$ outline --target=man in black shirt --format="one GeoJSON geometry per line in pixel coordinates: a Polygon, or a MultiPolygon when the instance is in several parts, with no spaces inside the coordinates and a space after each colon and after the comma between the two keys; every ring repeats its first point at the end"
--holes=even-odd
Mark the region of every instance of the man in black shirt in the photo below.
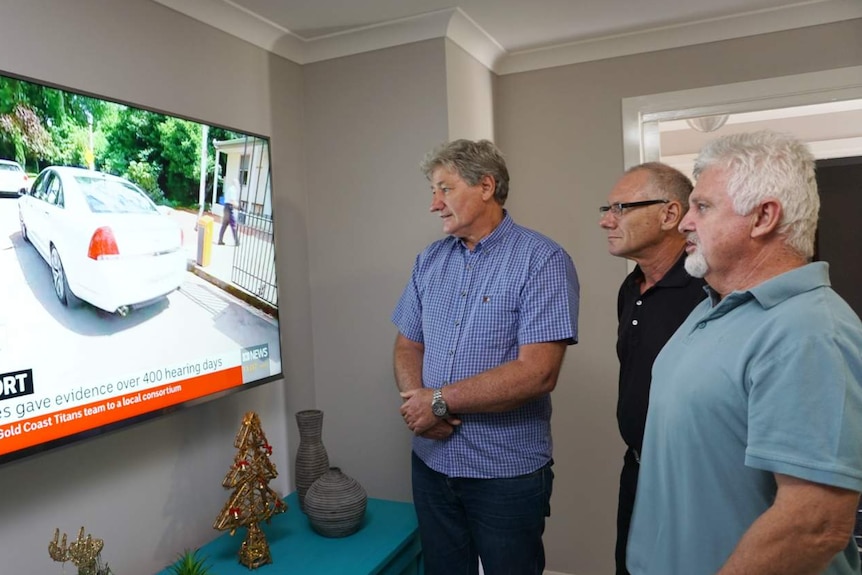
{"type": "Polygon", "coordinates": [[[661,163],[651,162],[630,168],[615,185],[608,197],[608,205],[601,207],[600,226],[607,231],[609,253],[632,260],[638,264],[620,286],[618,298],[618,330],[617,353],[620,365],[617,417],[621,435],[627,446],[621,475],[617,518],[616,575],[629,575],[626,566],[626,546],[635,497],[639,467],[639,457],[646,419],[653,361],[666,342],[692,310],[705,296],[703,280],[690,277],[684,267],[686,239],[677,228],[688,207],[688,197],[692,189],[691,181],[678,170],[661,163]]]}

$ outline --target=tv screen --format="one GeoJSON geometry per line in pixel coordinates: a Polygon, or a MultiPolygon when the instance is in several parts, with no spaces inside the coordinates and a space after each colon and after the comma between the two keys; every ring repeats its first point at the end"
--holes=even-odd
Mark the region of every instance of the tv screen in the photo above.
{"type": "Polygon", "coordinates": [[[0,462],[15,459],[279,378],[281,371],[269,142],[266,138],[65,90],[9,75],[0,75],[0,336],[0,462]]]}

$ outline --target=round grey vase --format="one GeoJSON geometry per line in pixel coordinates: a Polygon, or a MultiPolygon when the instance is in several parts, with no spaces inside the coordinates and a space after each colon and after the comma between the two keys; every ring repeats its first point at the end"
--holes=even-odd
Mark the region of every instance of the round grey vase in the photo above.
{"type": "Polygon", "coordinates": [[[297,451],[294,468],[295,482],[301,510],[305,511],[305,498],[308,490],[315,481],[329,470],[329,461],[326,449],[322,442],[323,411],[314,409],[300,411],[295,414],[300,435],[300,441],[297,451]]]}
{"type": "Polygon", "coordinates": [[[306,513],[312,527],[319,534],[328,537],[344,537],[352,534],[359,530],[366,511],[367,495],[363,487],[353,478],[345,474],[337,467],[332,467],[312,484],[305,497],[306,513]]]}

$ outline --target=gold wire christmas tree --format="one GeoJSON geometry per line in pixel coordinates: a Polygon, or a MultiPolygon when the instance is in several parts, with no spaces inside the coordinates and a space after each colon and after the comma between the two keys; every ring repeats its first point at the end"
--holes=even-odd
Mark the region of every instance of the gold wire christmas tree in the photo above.
{"type": "Polygon", "coordinates": [[[272,561],[265,535],[260,528],[260,523],[264,521],[269,522],[272,515],[287,511],[287,504],[268,486],[268,482],[278,476],[275,464],[270,459],[272,448],[262,430],[258,414],[249,411],[244,417],[242,424],[233,445],[238,449],[232,466],[222,482],[223,487],[234,490],[212,526],[219,531],[229,530],[232,536],[238,527],[246,527],[248,531],[239,551],[239,562],[250,569],[254,569],[272,561]]]}

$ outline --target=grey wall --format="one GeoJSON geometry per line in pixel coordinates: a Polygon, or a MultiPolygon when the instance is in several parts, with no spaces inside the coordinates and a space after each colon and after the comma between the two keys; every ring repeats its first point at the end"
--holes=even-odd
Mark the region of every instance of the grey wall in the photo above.
{"type": "MultiPolygon", "coordinates": [[[[148,0],[125,0],[120,8],[109,0],[6,0],[0,26],[0,69],[199,119],[272,136],[273,174],[278,241],[283,350],[287,384],[275,383],[126,430],[0,468],[0,499],[4,513],[0,534],[3,573],[50,573],[59,568],[47,558],[46,544],[56,526],[73,533],[81,524],[106,540],[106,557],[120,574],[153,573],[185,547],[199,544],[215,535],[210,526],[225,497],[220,482],[233,455],[232,440],[243,411],[257,409],[276,451],[280,488],[288,488],[290,459],[297,442],[293,412],[312,405],[325,410],[324,440],[333,461],[362,482],[372,496],[409,500],[409,436],[397,414],[398,401],[391,372],[391,347],[396,333],[388,319],[417,252],[441,234],[437,221],[428,214],[428,188],[416,167],[425,150],[458,132],[450,123],[449,79],[446,40],[434,40],[298,67],[194,22],[148,0]]],[[[512,191],[508,206],[516,220],[545,232],[562,243],[574,257],[582,281],[581,343],[570,350],[553,401],[557,480],[547,537],[548,569],[580,575],[611,573],[616,481],[622,449],[614,423],[617,363],[614,355],[616,287],[625,275],[625,263],[607,255],[595,212],[623,167],[619,101],[624,97],[862,64],[862,20],[832,25],[494,78],[494,135],[511,163],[512,191]]]]}
{"type": "Polygon", "coordinates": [[[520,223],[536,227],[562,243],[572,254],[581,278],[580,343],[568,353],[563,374],[553,397],[556,476],[552,514],[545,539],[550,570],[581,575],[600,575],[613,572],[613,550],[617,480],[623,451],[615,426],[617,360],[614,351],[616,323],[616,288],[626,274],[625,262],[607,255],[605,235],[598,227],[598,208],[623,169],[621,98],[738,82],[862,64],[862,19],[837,24],[505,76],[498,78],[496,130],[498,142],[508,156],[512,177],[511,210],[520,223]]]}
{"type": "Polygon", "coordinates": [[[428,212],[430,197],[428,185],[417,166],[428,147],[448,139],[445,51],[443,39],[438,39],[313,64],[303,67],[309,219],[309,252],[316,405],[325,412],[323,440],[332,462],[359,481],[371,496],[410,500],[409,457],[410,434],[397,413],[400,402],[392,375],[392,346],[396,333],[388,318],[409,276],[415,255],[440,233],[437,222],[428,212]]]}
{"type": "Polygon", "coordinates": [[[281,291],[279,301],[292,303],[282,307],[283,364],[289,381],[301,382],[286,394],[282,380],[114,433],[6,465],[0,469],[0,557],[0,573],[33,574],[62,573],[63,567],[50,560],[46,549],[56,527],[74,537],[81,525],[107,543],[103,555],[117,574],[140,575],[156,572],[174,559],[184,548],[200,545],[217,535],[211,525],[229,493],[220,484],[234,457],[233,441],[244,411],[257,410],[274,449],[274,457],[281,474],[271,485],[285,493],[291,482],[287,437],[293,430],[286,416],[285,397],[308,401],[313,396],[308,299],[305,205],[301,168],[301,68],[147,0],[124,0],[121,5],[110,0],[5,0],[0,21],[0,70],[204,121],[271,136],[281,291]]]}

